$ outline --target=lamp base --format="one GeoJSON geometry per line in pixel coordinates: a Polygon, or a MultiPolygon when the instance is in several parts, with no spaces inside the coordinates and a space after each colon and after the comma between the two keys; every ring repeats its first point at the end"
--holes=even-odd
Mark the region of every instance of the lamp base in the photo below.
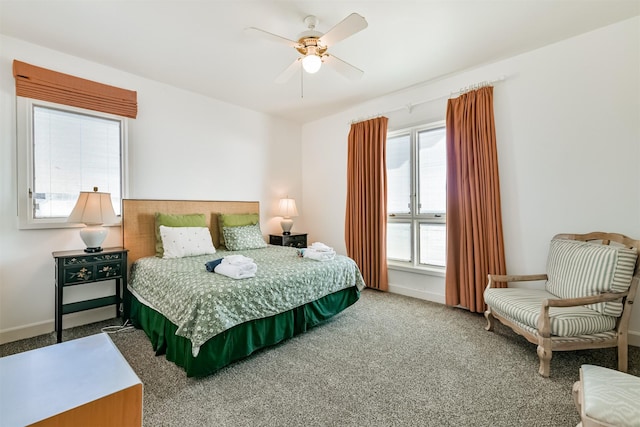
{"type": "Polygon", "coordinates": [[[283,231],[282,235],[291,235],[290,231],[292,227],[294,221],[290,218],[286,218],[285,216],[280,223],[283,231]]]}
{"type": "Polygon", "coordinates": [[[85,252],[90,253],[102,252],[101,244],[105,239],[107,235],[107,229],[99,225],[89,225],[80,230],[80,235],[82,239],[86,246],[85,252]]]}
{"type": "Polygon", "coordinates": [[[84,252],[89,253],[95,253],[102,252],[104,248],[100,247],[91,248],[88,247],[84,249],[84,252]]]}

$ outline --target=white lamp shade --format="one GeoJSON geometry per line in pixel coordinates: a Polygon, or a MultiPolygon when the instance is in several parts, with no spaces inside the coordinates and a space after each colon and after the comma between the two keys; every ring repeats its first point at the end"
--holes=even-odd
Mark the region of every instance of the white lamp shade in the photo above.
{"type": "Polygon", "coordinates": [[[97,192],[97,187],[95,187],[93,192],[80,192],[78,200],[74,208],[68,218],[66,222],[79,223],[83,223],[87,225],[91,225],[112,224],[117,222],[117,218],[112,205],[110,193],[97,192]]]}
{"type": "Polygon", "coordinates": [[[290,198],[284,198],[280,199],[279,206],[279,214],[285,218],[298,217],[298,212],[296,206],[295,200],[290,198]]]}

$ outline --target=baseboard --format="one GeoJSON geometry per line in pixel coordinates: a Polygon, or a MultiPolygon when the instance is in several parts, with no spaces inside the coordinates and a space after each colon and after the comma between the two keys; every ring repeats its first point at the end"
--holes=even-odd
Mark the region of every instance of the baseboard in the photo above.
{"type": "Polygon", "coordinates": [[[388,292],[402,295],[416,298],[430,301],[442,304],[445,304],[445,299],[444,295],[439,294],[435,293],[418,290],[411,288],[406,287],[399,285],[389,284],[388,292]]]}
{"type": "Polygon", "coordinates": [[[0,344],[3,344],[50,333],[54,330],[54,321],[44,321],[14,328],[11,328],[0,331],[0,344]]]}
{"type": "Polygon", "coordinates": [[[628,334],[628,344],[633,346],[640,347],[640,332],[634,331],[629,331],[628,334]]]}
{"type": "MultiPolygon", "coordinates": [[[[45,321],[31,324],[14,328],[11,328],[0,331],[0,344],[3,344],[46,334],[53,333],[55,329],[55,321],[52,319],[45,321]]],[[[114,306],[109,306],[65,315],[63,319],[63,329],[69,328],[86,324],[110,319],[114,318],[115,310],[114,306]]]]}

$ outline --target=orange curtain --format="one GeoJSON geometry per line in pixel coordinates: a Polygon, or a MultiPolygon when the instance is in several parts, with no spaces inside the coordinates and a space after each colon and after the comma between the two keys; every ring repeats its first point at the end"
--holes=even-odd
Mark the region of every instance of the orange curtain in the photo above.
{"type": "Polygon", "coordinates": [[[386,253],[387,195],[386,160],[386,142],[388,118],[380,117],[374,119],[352,124],[348,138],[347,195],[345,229],[345,237],[347,253],[358,265],[367,286],[384,291],[388,290],[388,279],[386,253]]]}
{"type": "Polygon", "coordinates": [[[50,70],[14,60],[13,65],[13,72],[16,82],[16,94],[19,96],[57,103],[136,119],[137,113],[137,92],[103,84],[50,70]]]}
{"type": "Polygon", "coordinates": [[[496,141],[493,108],[493,87],[485,87],[448,100],[446,125],[447,133],[447,234],[446,297],[447,305],[460,305],[474,312],[483,312],[485,308],[483,293],[487,283],[487,274],[506,274],[504,250],[496,141]]]}

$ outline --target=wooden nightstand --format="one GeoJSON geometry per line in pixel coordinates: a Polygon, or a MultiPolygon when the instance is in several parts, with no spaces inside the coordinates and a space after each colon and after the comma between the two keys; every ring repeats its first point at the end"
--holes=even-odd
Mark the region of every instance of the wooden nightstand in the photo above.
{"type": "Polygon", "coordinates": [[[272,234],[269,235],[269,243],[273,245],[294,247],[299,248],[307,248],[307,233],[292,233],[289,235],[284,235],[280,234],[276,235],[272,234]]]}
{"type": "Polygon", "coordinates": [[[127,279],[127,250],[121,247],[105,248],[102,252],[94,253],[87,253],[82,250],[52,252],[55,262],[55,327],[57,342],[62,342],[62,315],[77,312],[110,305],[115,305],[116,317],[120,317],[120,305],[122,301],[121,287],[126,293],[127,279]],[[82,285],[107,280],[115,280],[115,295],[64,304],[63,299],[64,287],[82,285]]]}

